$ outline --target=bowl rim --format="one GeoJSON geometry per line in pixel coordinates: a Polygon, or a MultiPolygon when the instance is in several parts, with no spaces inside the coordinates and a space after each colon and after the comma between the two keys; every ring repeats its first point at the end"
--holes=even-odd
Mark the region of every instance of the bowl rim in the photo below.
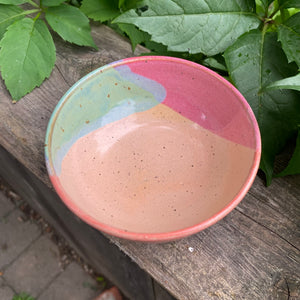
{"type": "Polygon", "coordinates": [[[45,138],[45,156],[47,171],[53,186],[63,202],[71,211],[85,222],[102,232],[118,237],[130,240],[146,242],[165,242],[180,239],[191,235],[201,231],[211,226],[223,218],[237,206],[245,196],[253,183],[259,167],[261,154],[261,140],[259,128],[254,114],[250,106],[244,97],[231,83],[215,72],[206,67],[194,62],[189,61],[184,59],[166,56],[140,56],[122,59],[105,65],[89,73],[76,82],[64,95],[57,104],[49,120],[45,138]],[[221,210],[209,218],[202,222],[186,228],[168,232],[156,233],[142,233],[129,231],[111,226],[101,222],[83,212],[80,208],[75,205],[67,194],[56,176],[50,176],[51,173],[55,174],[54,169],[50,160],[51,157],[49,149],[51,142],[54,126],[57,118],[64,105],[72,95],[75,90],[84,82],[90,78],[111,68],[121,65],[138,61],[169,61],[178,64],[185,64],[204,72],[218,80],[236,95],[251,120],[251,124],[254,130],[256,146],[253,162],[246,180],[235,197],[221,210]]]}

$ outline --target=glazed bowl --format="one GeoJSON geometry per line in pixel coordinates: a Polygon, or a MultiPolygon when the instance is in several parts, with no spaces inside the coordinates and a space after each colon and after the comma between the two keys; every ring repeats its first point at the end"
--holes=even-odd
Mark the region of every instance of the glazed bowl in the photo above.
{"type": "Polygon", "coordinates": [[[53,113],[48,126],[45,145],[46,163],[49,175],[55,189],[67,207],[88,224],[103,232],[126,239],[142,241],[162,242],[178,239],[198,232],[214,224],[230,212],[243,198],[253,182],[259,165],[261,146],[259,130],[253,112],[244,98],[229,82],[214,72],[198,64],[178,58],[155,56],[129,58],[115,62],[100,68],[87,75],[75,84],[61,99],[53,113]]]}

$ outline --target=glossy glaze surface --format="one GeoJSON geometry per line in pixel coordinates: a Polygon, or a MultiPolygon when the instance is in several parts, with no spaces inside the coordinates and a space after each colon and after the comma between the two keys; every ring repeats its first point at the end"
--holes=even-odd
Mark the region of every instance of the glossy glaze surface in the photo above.
{"type": "Polygon", "coordinates": [[[158,233],[177,230],[192,226],[212,216],[227,205],[235,196],[247,178],[254,156],[254,150],[227,140],[205,129],[182,116],[163,104],[160,104],[144,112],[140,112],[102,127],[79,139],[71,148],[63,160],[61,174],[59,179],[72,201],[88,215],[107,224],[124,230],[145,233],[158,233]]]}

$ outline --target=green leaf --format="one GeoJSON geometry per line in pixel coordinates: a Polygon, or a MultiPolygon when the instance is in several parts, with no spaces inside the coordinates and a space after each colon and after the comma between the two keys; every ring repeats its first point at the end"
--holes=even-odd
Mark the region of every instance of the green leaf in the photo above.
{"type": "Polygon", "coordinates": [[[269,6],[273,0],[260,0],[261,3],[263,7],[265,12],[267,11],[269,6]]]}
{"type": "Polygon", "coordinates": [[[42,3],[43,6],[51,7],[52,6],[58,6],[64,2],[66,1],[64,0],[43,0],[42,3]]]}
{"type": "Polygon", "coordinates": [[[280,0],[279,3],[280,7],[289,8],[300,8],[300,1],[298,0],[280,0]]]}
{"type": "Polygon", "coordinates": [[[225,66],[217,60],[217,59],[213,57],[209,57],[209,58],[204,59],[203,64],[208,67],[211,68],[222,71],[227,71],[226,66],[225,66]]]}
{"type": "Polygon", "coordinates": [[[274,82],[265,87],[264,90],[284,89],[291,89],[295,90],[300,91],[300,73],[296,75],[291,77],[290,77],[277,81],[274,82]]]}
{"type": "Polygon", "coordinates": [[[81,11],[87,15],[90,18],[96,21],[100,21],[102,22],[106,21],[111,20],[120,14],[119,5],[118,7],[119,4],[117,0],[83,0],[82,2],[81,11]]]}
{"type": "Polygon", "coordinates": [[[121,11],[124,12],[130,9],[137,8],[139,3],[143,2],[143,0],[127,0],[121,1],[123,0],[119,0],[119,8],[121,8],[121,11]],[[121,3],[121,7],[120,5],[121,3]]]}
{"type": "Polygon", "coordinates": [[[160,43],[155,42],[151,40],[151,36],[148,34],[149,38],[144,41],[146,48],[152,51],[157,55],[172,56],[176,53],[179,55],[180,55],[180,52],[172,52],[168,51],[166,46],[160,43]]]}
{"type": "Polygon", "coordinates": [[[0,42],[0,66],[2,77],[13,99],[18,100],[23,96],[41,84],[45,78],[49,77],[54,66],[55,60],[55,47],[50,33],[45,23],[41,20],[34,20],[29,18],[25,18],[18,21],[9,26],[3,38],[0,42]]]}
{"type": "Polygon", "coordinates": [[[14,22],[24,17],[24,10],[17,6],[11,5],[4,5],[0,4],[0,40],[2,39],[3,35],[5,32],[7,27],[14,22]]]}
{"type": "Polygon", "coordinates": [[[134,24],[143,31],[147,32],[152,36],[152,40],[168,46],[168,50],[195,53],[201,52],[209,56],[222,52],[229,46],[242,34],[250,30],[259,26],[261,22],[256,15],[252,12],[254,8],[254,1],[232,0],[221,1],[217,0],[192,0],[188,1],[174,0],[145,0],[141,9],[133,9],[126,12],[115,19],[113,22],[134,24]]]}
{"type": "Polygon", "coordinates": [[[0,0],[0,4],[4,4],[17,5],[22,4],[28,2],[28,0],[0,0]]]}
{"type": "Polygon", "coordinates": [[[288,165],[281,173],[277,174],[276,173],[276,177],[286,176],[287,175],[291,175],[300,174],[300,129],[298,132],[297,142],[296,140],[296,146],[292,157],[288,165]]]}
{"type": "Polygon", "coordinates": [[[35,298],[34,298],[29,295],[25,293],[20,293],[22,294],[14,295],[12,299],[13,300],[35,300],[35,298]]]}
{"type": "Polygon", "coordinates": [[[72,43],[82,46],[90,46],[98,49],[94,42],[91,35],[91,31],[88,18],[77,8],[72,6],[62,4],[61,6],[49,7],[46,12],[45,15],[47,21],[54,31],[55,31],[65,40],[72,43]]]}
{"type": "Polygon", "coordinates": [[[238,39],[235,44],[226,50],[224,56],[231,77],[234,83],[250,104],[256,116],[260,129],[262,140],[262,146],[261,167],[265,173],[267,178],[267,184],[269,184],[273,175],[274,156],[280,152],[290,137],[294,134],[298,124],[300,123],[300,105],[299,96],[297,92],[286,90],[278,90],[261,92],[263,88],[273,82],[295,74],[297,71],[295,64],[288,64],[286,57],[280,46],[280,42],[277,42],[276,33],[270,32],[265,33],[257,29],[245,34],[238,39]]]}
{"type": "Polygon", "coordinates": [[[148,39],[149,39],[149,34],[146,33],[136,28],[135,25],[129,24],[118,24],[119,28],[124,32],[127,34],[131,41],[132,46],[132,50],[134,51],[137,45],[143,42],[148,39]]]}
{"type": "Polygon", "coordinates": [[[282,43],[282,47],[287,56],[289,62],[295,61],[300,68],[300,13],[297,13],[288,19],[285,23],[278,26],[278,40],[282,43]]]}

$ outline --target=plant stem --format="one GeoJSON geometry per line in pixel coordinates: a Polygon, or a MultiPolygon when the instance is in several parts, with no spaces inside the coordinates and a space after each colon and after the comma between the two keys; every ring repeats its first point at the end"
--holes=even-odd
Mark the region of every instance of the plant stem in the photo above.
{"type": "Polygon", "coordinates": [[[33,20],[36,21],[39,17],[41,15],[41,11],[39,11],[39,12],[35,17],[33,20]]]}
{"type": "Polygon", "coordinates": [[[39,8],[39,5],[34,2],[35,1],[30,0],[26,1],[31,4],[31,5],[36,7],[39,8]]]}
{"type": "Polygon", "coordinates": [[[39,9],[33,9],[31,10],[26,10],[19,14],[18,15],[18,16],[25,15],[33,14],[34,13],[42,11],[39,9]]]}

